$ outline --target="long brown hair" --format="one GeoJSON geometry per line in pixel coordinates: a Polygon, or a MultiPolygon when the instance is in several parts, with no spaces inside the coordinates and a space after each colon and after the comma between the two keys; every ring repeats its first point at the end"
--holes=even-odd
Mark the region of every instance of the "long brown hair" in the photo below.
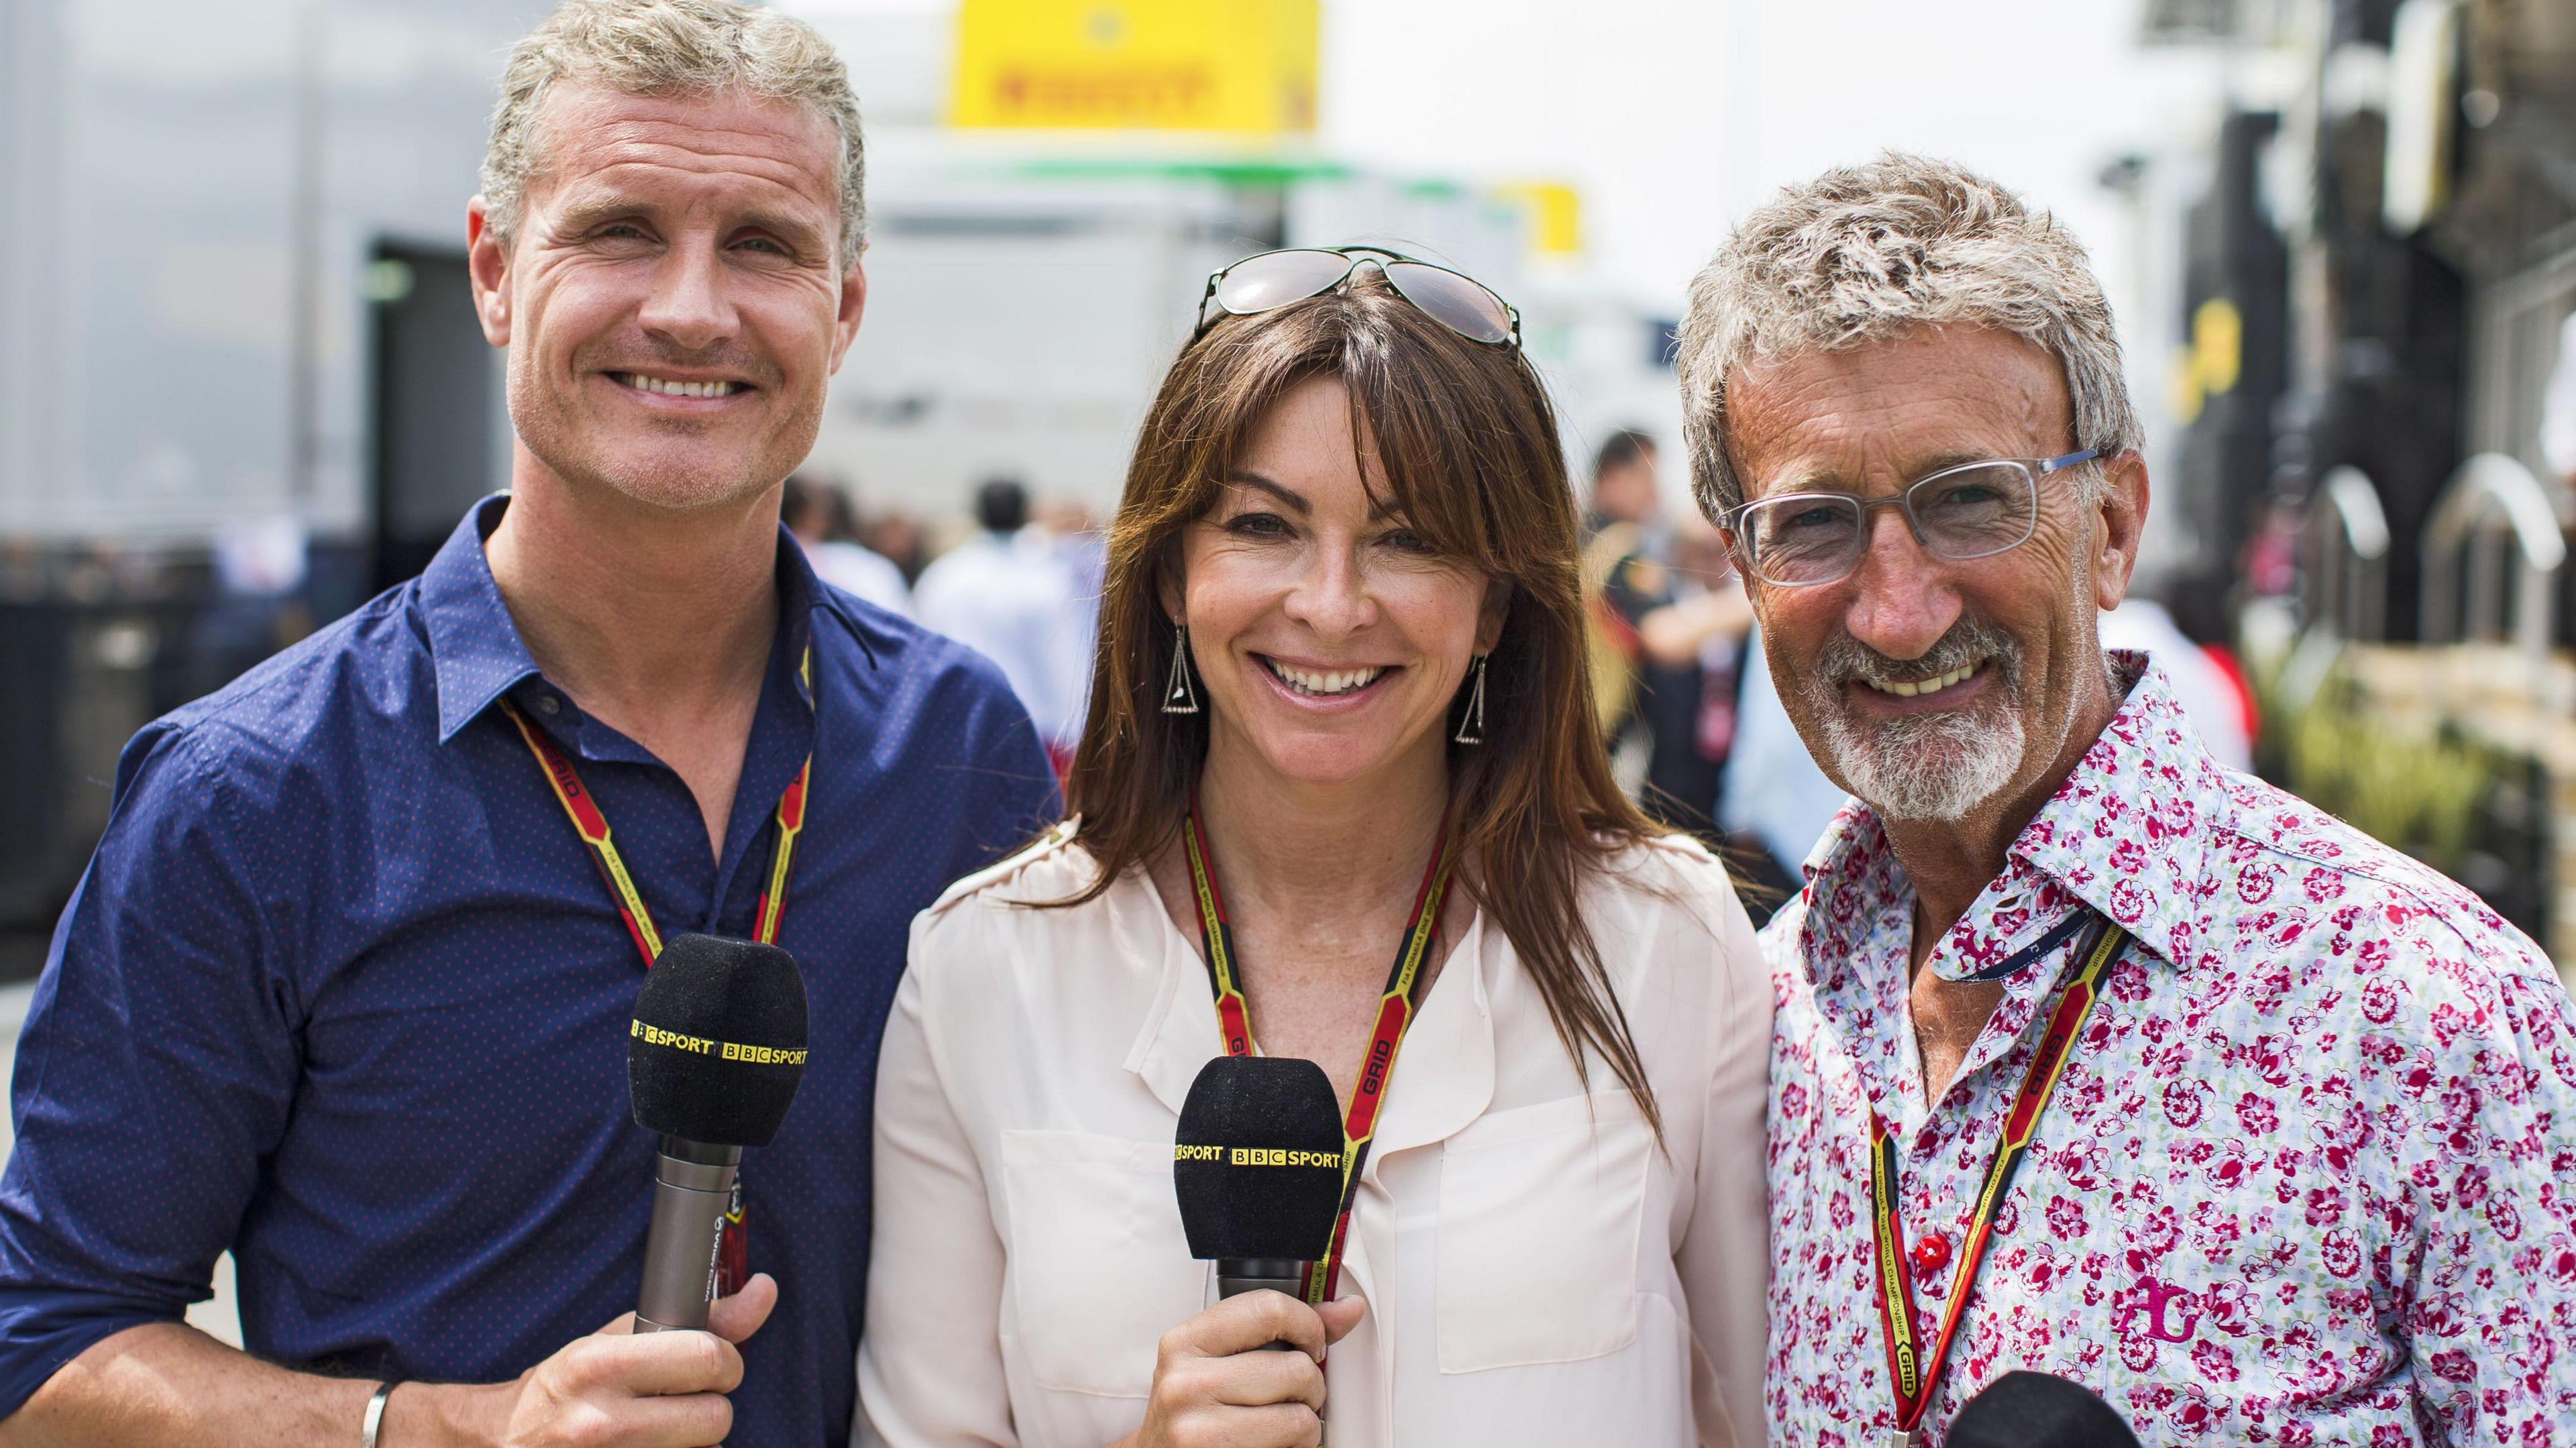
{"type": "Polygon", "coordinates": [[[1602,1056],[1652,1124],[1660,1120],[1626,1020],[1577,901],[1582,878],[1620,850],[1661,832],[1622,794],[1611,775],[1587,679],[1575,512],[1554,411],[1539,377],[1518,350],[1468,341],[1410,305],[1364,269],[1344,289],[1249,317],[1226,317],[1179,354],[1145,419],[1110,536],[1087,724],[1066,781],[1066,798],[1100,876],[1066,905],[1095,897],[1130,866],[1149,861],[1177,839],[1208,741],[1205,715],[1167,715],[1160,707],[1177,640],[1157,586],[1176,567],[1181,529],[1207,512],[1259,420],[1290,389],[1318,376],[1339,380],[1351,402],[1354,436],[1373,449],[1395,513],[1433,548],[1511,585],[1505,624],[1489,663],[1483,743],[1451,746],[1449,824],[1472,898],[1502,929],[1538,988],[1580,1076],[1589,1081],[1587,1053],[1602,1056]]]}

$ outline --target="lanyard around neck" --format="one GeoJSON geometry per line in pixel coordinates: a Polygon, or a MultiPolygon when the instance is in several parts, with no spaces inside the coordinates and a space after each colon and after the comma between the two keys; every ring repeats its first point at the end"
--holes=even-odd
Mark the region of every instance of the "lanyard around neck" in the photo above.
{"type": "MultiPolygon", "coordinates": [[[[1304,1298],[1312,1305],[1329,1300],[1335,1288],[1357,1188],[1395,1061],[1413,1014],[1412,993],[1437,932],[1439,916],[1452,873],[1445,827],[1428,865],[1381,998],[1371,1040],[1344,1122],[1343,1182],[1337,1216],[1327,1256],[1309,1267],[1304,1284],[1304,1298]]],[[[1193,799],[1182,836],[1225,1048],[1228,1055],[1248,1056],[1256,1053],[1247,1003],[1241,988],[1241,969],[1219,894],[1209,850],[1193,799]]]]}
{"type": "Polygon", "coordinates": [[[1895,1409],[1898,1443],[1914,1444],[1974,1286],[1998,1210],[2033,1139],[2039,1120],[2100,994],[2100,984],[2129,938],[2125,931],[2097,912],[2077,956],[2083,965],[2057,1005],[2014,1098],[1974,1208],[1936,1336],[1926,1349],[1920,1338],[1912,1275],[1901,1228],[1898,1142],[1875,1110],[1871,1111],[1871,1206],[1876,1263],[1875,1281],[1895,1409]]]}
{"type": "MultiPolygon", "coordinates": [[[[593,794],[583,785],[568,754],[506,696],[499,702],[541,767],[553,792],[593,859],[647,970],[660,955],[664,941],[614,842],[610,827],[593,794]]],[[[752,940],[774,946],[783,916],[788,879],[796,842],[803,826],[812,761],[811,752],[782,793],[774,812],[778,833],[769,870],[755,910],[752,940]]],[[[811,648],[800,663],[800,675],[811,689],[811,648]]]]}

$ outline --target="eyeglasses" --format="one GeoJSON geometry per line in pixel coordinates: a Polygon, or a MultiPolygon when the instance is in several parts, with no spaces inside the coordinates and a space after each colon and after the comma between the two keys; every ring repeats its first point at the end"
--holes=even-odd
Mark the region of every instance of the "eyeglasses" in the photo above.
{"type": "Polygon", "coordinates": [[[1463,337],[1483,344],[1520,346],[1520,313],[1492,290],[1461,273],[1378,247],[1278,249],[1244,258],[1211,274],[1200,303],[1193,342],[1215,323],[1208,306],[1214,301],[1220,315],[1256,315],[1338,289],[1363,265],[1375,266],[1394,291],[1415,307],[1463,337]]]}
{"type": "Polygon", "coordinates": [[[2037,528],[2038,479],[2099,456],[2089,449],[2054,458],[1985,460],[1945,468],[1908,484],[1899,494],[1874,498],[1827,492],[1792,493],[1759,499],[1727,511],[1718,521],[1732,536],[1747,573],[1778,586],[1801,587],[1836,583],[1854,572],[1869,548],[1871,510],[1893,506],[1902,513],[1915,540],[1933,556],[1957,562],[2003,553],[2027,541],[2037,528]]]}

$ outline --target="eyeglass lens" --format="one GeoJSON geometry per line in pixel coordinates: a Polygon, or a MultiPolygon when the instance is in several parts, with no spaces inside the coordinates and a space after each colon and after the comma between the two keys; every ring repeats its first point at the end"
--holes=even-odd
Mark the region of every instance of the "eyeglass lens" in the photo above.
{"type": "Polygon", "coordinates": [[[1318,294],[1336,285],[1353,268],[1353,259],[1339,253],[1317,250],[1285,250],[1248,258],[1226,271],[1217,286],[1216,299],[1228,312],[1245,315],[1271,310],[1318,294]]]}
{"type": "MultiPolygon", "coordinates": [[[[1933,555],[1954,561],[1983,557],[2015,547],[2034,531],[2037,489],[2031,473],[2019,463],[1998,462],[1952,469],[1919,481],[1903,497],[1921,542],[1933,555]]],[[[1863,501],[1846,495],[1809,493],[1757,503],[1744,512],[1738,527],[1758,574],[1771,582],[1792,585],[1832,582],[1845,576],[1857,565],[1869,543],[1863,501]]]]}
{"type": "Polygon", "coordinates": [[[1399,261],[1386,264],[1384,270],[1389,282],[1417,307],[1468,339],[1485,343],[1504,343],[1512,333],[1508,308],[1494,292],[1460,274],[1424,264],[1399,261]]]}

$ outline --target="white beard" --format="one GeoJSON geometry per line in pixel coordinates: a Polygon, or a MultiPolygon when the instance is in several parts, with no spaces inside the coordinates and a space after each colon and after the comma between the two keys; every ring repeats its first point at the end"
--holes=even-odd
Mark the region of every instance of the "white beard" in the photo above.
{"type": "Polygon", "coordinates": [[[2028,740],[2018,712],[2007,710],[1991,721],[1970,712],[1943,713],[1894,720],[1864,730],[1838,709],[1826,714],[1825,729],[1832,758],[1854,794],[1885,818],[1947,822],[1959,820],[2006,788],[2020,769],[2028,740]]]}
{"type": "MultiPolygon", "coordinates": [[[[2011,638],[1969,621],[1970,633],[1988,633],[1987,644],[2003,672],[2001,699],[1988,701],[1996,716],[1990,720],[1973,710],[1896,718],[1867,729],[1853,722],[1835,685],[1810,694],[1823,721],[1828,750],[1854,795],[1884,818],[1949,823],[1963,818],[2007,788],[2019,773],[2031,741],[2022,719],[2020,649],[2011,638]]],[[[2081,697],[2070,688],[2049,749],[2053,755],[2072,730],[2081,697]]],[[[2089,564],[2072,569],[2072,602],[2079,612],[2093,608],[2089,564]]]]}

